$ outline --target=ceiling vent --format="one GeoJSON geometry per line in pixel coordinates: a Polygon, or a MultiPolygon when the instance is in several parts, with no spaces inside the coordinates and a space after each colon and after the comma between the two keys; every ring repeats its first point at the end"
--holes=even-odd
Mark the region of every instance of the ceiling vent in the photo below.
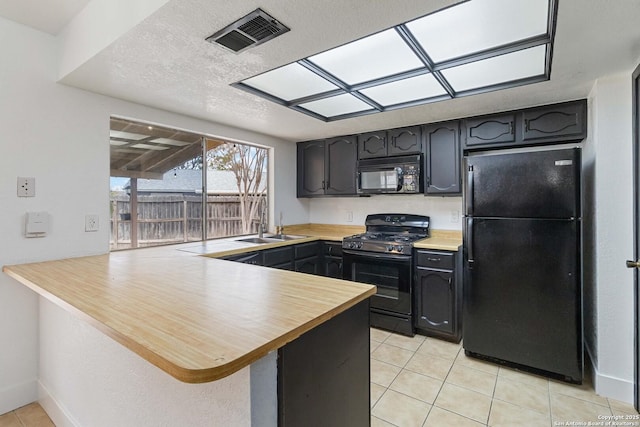
{"type": "Polygon", "coordinates": [[[254,11],[205,39],[212,43],[217,43],[237,53],[242,51],[250,47],[259,45],[289,31],[290,29],[259,8],[254,11]]]}

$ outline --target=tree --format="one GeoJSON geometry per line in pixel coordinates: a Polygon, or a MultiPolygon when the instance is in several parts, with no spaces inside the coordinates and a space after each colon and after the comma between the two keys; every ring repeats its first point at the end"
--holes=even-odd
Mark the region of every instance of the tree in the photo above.
{"type": "Polygon", "coordinates": [[[252,233],[252,219],[258,217],[262,219],[261,213],[266,207],[266,169],[269,150],[244,144],[225,143],[206,153],[209,167],[219,170],[231,170],[234,174],[239,194],[240,208],[243,233],[247,234],[252,233]]]}

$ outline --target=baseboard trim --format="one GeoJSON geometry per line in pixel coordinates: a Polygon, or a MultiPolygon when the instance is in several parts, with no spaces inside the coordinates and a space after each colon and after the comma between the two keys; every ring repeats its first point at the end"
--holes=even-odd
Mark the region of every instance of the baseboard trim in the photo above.
{"type": "Polygon", "coordinates": [[[590,367],[593,379],[595,391],[597,394],[607,398],[611,398],[616,400],[633,404],[634,396],[634,382],[606,375],[600,372],[594,364],[592,355],[589,347],[586,345],[586,349],[589,354],[590,367]]]}
{"type": "Polygon", "coordinates": [[[56,427],[80,427],[80,424],[76,422],[73,418],[57,400],[51,395],[46,387],[38,380],[38,401],[42,407],[54,423],[56,427]]]}
{"type": "Polygon", "coordinates": [[[37,382],[35,379],[0,390],[0,415],[4,414],[11,411],[36,401],[37,399],[37,382]]]}

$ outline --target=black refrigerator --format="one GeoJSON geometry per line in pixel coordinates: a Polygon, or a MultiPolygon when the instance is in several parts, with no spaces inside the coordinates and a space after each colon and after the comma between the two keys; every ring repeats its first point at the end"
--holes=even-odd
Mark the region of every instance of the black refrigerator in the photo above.
{"type": "Polygon", "coordinates": [[[465,156],[466,177],[464,196],[465,219],[463,232],[464,276],[463,346],[467,355],[483,358],[566,381],[581,383],[583,374],[582,268],[581,251],[581,153],[579,148],[540,151],[487,153],[465,156]]]}

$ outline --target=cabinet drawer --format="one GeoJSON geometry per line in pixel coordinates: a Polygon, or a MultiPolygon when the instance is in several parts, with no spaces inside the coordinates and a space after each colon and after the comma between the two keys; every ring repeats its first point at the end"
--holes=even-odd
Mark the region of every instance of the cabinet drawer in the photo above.
{"type": "Polygon", "coordinates": [[[317,256],[319,251],[318,244],[317,240],[316,242],[312,242],[308,243],[300,244],[294,246],[295,254],[295,259],[307,258],[308,257],[317,256]]]}
{"type": "Polygon", "coordinates": [[[455,254],[450,252],[428,251],[417,251],[417,266],[423,267],[452,270],[454,269],[454,262],[455,254]]]}
{"type": "Polygon", "coordinates": [[[263,266],[272,266],[286,263],[292,261],[293,251],[291,245],[286,247],[271,249],[263,251],[263,266]]]}

